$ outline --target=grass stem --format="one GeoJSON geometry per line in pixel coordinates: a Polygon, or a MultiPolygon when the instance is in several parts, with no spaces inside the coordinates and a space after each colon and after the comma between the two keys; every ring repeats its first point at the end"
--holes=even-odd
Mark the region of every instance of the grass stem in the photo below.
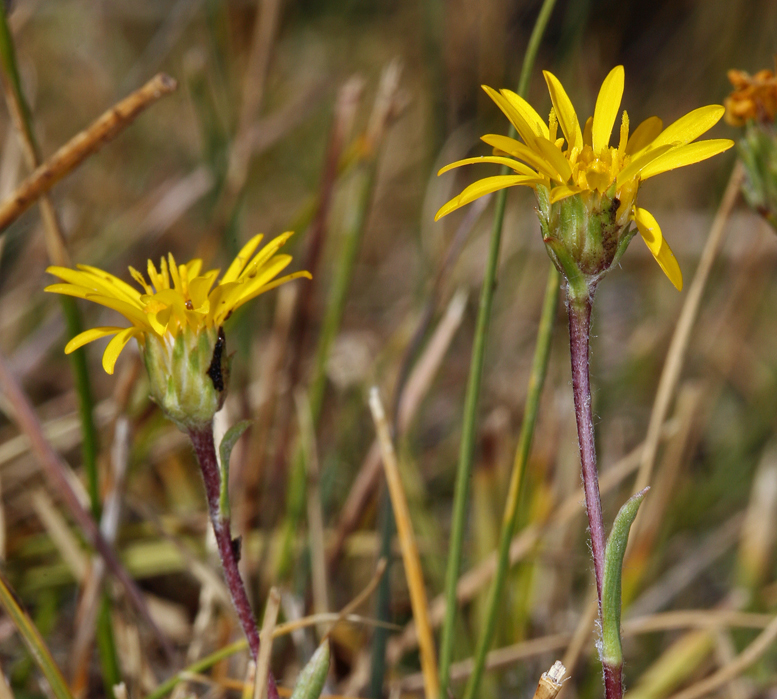
{"type": "MultiPolygon", "coordinates": [[[[477,429],[477,412],[485,355],[485,349],[495,288],[507,191],[502,189],[497,195],[495,213],[487,262],[482,288],[466,394],[454,499],[452,527],[445,585],[446,611],[440,644],[440,697],[447,697],[456,615],[456,588],[460,569],[471,473],[477,429]]],[[[544,0],[527,47],[518,87],[518,95],[526,96],[529,80],[540,42],[556,0],[544,0]]],[[[469,685],[465,696],[469,699],[477,689],[478,680],[469,685]]],[[[511,127],[511,136],[515,135],[511,127]]]]}

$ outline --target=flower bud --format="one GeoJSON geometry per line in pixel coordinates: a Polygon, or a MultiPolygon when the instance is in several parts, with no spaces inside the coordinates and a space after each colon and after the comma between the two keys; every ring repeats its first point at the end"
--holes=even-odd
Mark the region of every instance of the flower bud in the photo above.
{"type": "Polygon", "coordinates": [[[141,347],[150,382],[150,394],[168,418],[184,431],[200,428],[210,423],[214,415],[222,407],[227,394],[230,361],[226,353],[226,343],[223,328],[202,328],[195,331],[187,326],[174,335],[169,333],[162,336],[147,334],[141,347]]]}

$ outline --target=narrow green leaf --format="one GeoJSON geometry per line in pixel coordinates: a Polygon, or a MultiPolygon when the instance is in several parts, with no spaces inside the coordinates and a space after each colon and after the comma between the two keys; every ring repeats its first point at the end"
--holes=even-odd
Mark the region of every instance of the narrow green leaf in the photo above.
{"type": "Polygon", "coordinates": [[[622,506],[615,519],[611,533],[606,545],[602,597],[602,663],[612,667],[620,667],[623,662],[620,632],[621,612],[622,565],[631,526],[637,514],[639,506],[650,488],[646,488],[633,496],[622,506]]]}
{"type": "Polygon", "coordinates": [[[297,682],[290,699],[318,699],[323,689],[328,673],[330,661],[330,655],[329,642],[325,639],[313,655],[300,674],[297,682]]]}
{"type": "Polygon", "coordinates": [[[229,463],[232,451],[235,445],[244,432],[253,424],[248,420],[238,422],[234,425],[226,432],[221,441],[219,447],[220,467],[221,471],[220,498],[220,509],[221,515],[228,520],[230,516],[229,491],[228,493],[229,481],[229,463]]]}
{"type": "Polygon", "coordinates": [[[0,603],[17,628],[34,660],[45,677],[56,699],[73,699],[63,675],[53,659],[43,639],[32,621],[25,611],[19,604],[14,594],[2,576],[0,576],[0,603]]]}

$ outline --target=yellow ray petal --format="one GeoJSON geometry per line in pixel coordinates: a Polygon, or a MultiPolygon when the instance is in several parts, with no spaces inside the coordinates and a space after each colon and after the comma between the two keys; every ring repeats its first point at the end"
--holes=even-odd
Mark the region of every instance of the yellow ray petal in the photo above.
{"type": "Polygon", "coordinates": [[[153,294],[153,291],[151,287],[146,281],[142,274],[138,270],[131,266],[129,266],[129,270],[131,275],[136,282],[144,289],[145,293],[149,295],[153,294]]]}
{"type": "Polygon", "coordinates": [[[75,297],[85,299],[90,295],[95,293],[94,290],[68,283],[55,283],[44,288],[44,292],[56,293],[75,297]]]}
{"type": "Polygon", "coordinates": [[[456,197],[452,199],[440,208],[435,217],[435,221],[457,209],[470,203],[481,196],[509,187],[519,185],[533,185],[542,181],[536,178],[519,175],[509,175],[505,176],[495,176],[482,179],[469,186],[456,197]]]}
{"type": "Polygon", "coordinates": [[[140,334],[137,328],[131,327],[118,333],[109,343],[104,353],[102,362],[104,370],[109,374],[113,374],[116,361],[119,355],[126,345],[129,340],[134,336],[140,334]]]}
{"type": "Polygon", "coordinates": [[[585,123],[583,130],[583,141],[584,145],[592,146],[592,139],[593,117],[589,116],[585,123]]]}
{"type": "Polygon", "coordinates": [[[724,107],[719,105],[709,105],[694,110],[677,120],[661,132],[652,143],[653,147],[666,144],[685,144],[689,143],[713,127],[720,119],[725,111],[724,107]]]}
{"type": "Polygon", "coordinates": [[[562,185],[551,189],[550,200],[551,204],[555,203],[585,190],[582,187],[562,185]]]}
{"type": "Polygon", "coordinates": [[[46,271],[59,277],[66,282],[80,287],[89,289],[93,292],[115,297],[120,298],[134,305],[140,307],[139,300],[140,294],[135,290],[129,287],[134,293],[134,295],[127,294],[123,289],[86,269],[76,270],[63,267],[49,267],[46,271]]]}
{"type": "Polygon", "coordinates": [[[541,174],[552,179],[560,180],[560,176],[547,162],[541,154],[516,140],[505,136],[494,134],[488,134],[480,138],[481,140],[496,149],[504,152],[527,163],[541,174]]]}
{"type": "Polygon", "coordinates": [[[650,163],[661,156],[670,151],[673,147],[669,145],[664,145],[657,148],[649,149],[642,152],[635,158],[622,170],[618,174],[616,181],[616,187],[620,187],[628,181],[637,177],[644,168],[650,163]]]}
{"type": "Polygon", "coordinates": [[[266,263],[288,240],[294,233],[293,231],[287,231],[272,240],[256,254],[239,276],[239,279],[251,278],[255,276],[262,265],[266,263]]]}
{"type": "Polygon", "coordinates": [[[241,295],[234,305],[233,310],[235,310],[247,302],[256,297],[295,279],[301,278],[312,279],[312,275],[306,271],[298,271],[275,280],[263,286],[249,295],[241,295]]]}
{"type": "Polygon", "coordinates": [[[199,275],[202,268],[203,260],[198,258],[196,258],[185,264],[186,271],[186,275],[187,281],[193,280],[195,278],[199,275]]]}
{"type": "Polygon", "coordinates": [[[131,322],[142,327],[147,327],[148,323],[145,313],[141,310],[125,301],[112,297],[104,296],[91,293],[85,297],[88,300],[115,310],[123,315],[131,322]]]}
{"type": "Polygon", "coordinates": [[[126,329],[122,327],[95,327],[80,333],[70,340],[66,345],[64,350],[65,354],[69,354],[88,343],[109,335],[113,335],[126,329]]]}
{"type": "Polygon", "coordinates": [[[663,128],[663,122],[659,117],[653,116],[640,123],[629,138],[626,147],[626,154],[632,154],[638,152],[650,144],[661,132],[663,128]]]}
{"type": "Polygon", "coordinates": [[[204,308],[208,301],[208,296],[213,285],[218,275],[218,270],[212,270],[203,275],[191,280],[189,287],[190,297],[195,310],[208,311],[204,308]]]}
{"type": "Polygon", "coordinates": [[[634,207],[632,216],[645,243],[659,265],[669,279],[678,290],[682,290],[683,283],[681,270],[674,255],[669,246],[663,238],[661,230],[654,217],[646,210],[634,207]]]}
{"type": "Polygon", "coordinates": [[[168,255],[168,264],[170,276],[173,284],[173,288],[177,291],[182,291],[182,285],[178,266],[175,261],[175,260],[173,255],[171,251],[168,255]]]}
{"type": "Polygon", "coordinates": [[[644,167],[640,174],[640,179],[644,180],[667,171],[705,160],[729,149],[734,145],[733,141],[726,139],[713,139],[688,144],[670,150],[644,167]]]}
{"type": "Polygon", "coordinates": [[[440,169],[437,174],[441,175],[455,168],[465,165],[479,163],[501,164],[506,166],[521,174],[540,177],[539,174],[526,165],[514,159],[505,157],[495,156],[480,156],[465,159],[454,162],[440,169]]]}
{"type": "Polygon", "coordinates": [[[511,90],[505,89],[499,90],[503,96],[523,117],[533,129],[535,134],[540,135],[546,138],[549,138],[548,126],[544,122],[535,109],[524,99],[511,90]]]}
{"type": "Polygon", "coordinates": [[[116,276],[98,268],[87,265],[78,264],[76,268],[90,273],[104,282],[118,288],[128,298],[136,300],[140,298],[140,293],[134,288],[116,276]]]}
{"type": "Polygon", "coordinates": [[[215,324],[221,324],[226,318],[239,305],[238,301],[245,296],[251,297],[261,293],[261,289],[291,263],[292,259],[291,255],[277,255],[270,260],[266,266],[257,271],[256,276],[249,280],[237,285],[221,298],[217,304],[212,306],[212,314],[215,324]]]}
{"type": "Polygon", "coordinates": [[[624,88],[624,71],[623,66],[615,66],[605,78],[598,95],[593,116],[592,137],[592,145],[594,152],[598,153],[609,146],[609,142],[617,114],[619,110],[624,88]]]}
{"type": "Polygon", "coordinates": [[[559,123],[566,138],[568,146],[570,150],[576,146],[582,150],[583,141],[581,129],[572,103],[560,82],[553,74],[547,71],[543,72],[551,98],[559,123]]]}
{"type": "Polygon", "coordinates": [[[483,85],[482,88],[497,105],[513,125],[520,136],[528,146],[532,147],[535,137],[535,132],[526,120],[513,106],[509,101],[498,92],[487,86],[483,85]]]}
{"type": "Polygon", "coordinates": [[[226,283],[234,281],[239,275],[264,237],[264,234],[258,234],[254,236],[245,244],[227,270],[220,283],[226,283]]]}
{"type": "Polygon", "coordinates": [[[557,146],[542,137],[538,137],[536,141],[536,145],[548,162],[556,172],[559,177],[553,177],[563,183],[568,181],[572,173],[570,165],[567,159],[557,146]]]}

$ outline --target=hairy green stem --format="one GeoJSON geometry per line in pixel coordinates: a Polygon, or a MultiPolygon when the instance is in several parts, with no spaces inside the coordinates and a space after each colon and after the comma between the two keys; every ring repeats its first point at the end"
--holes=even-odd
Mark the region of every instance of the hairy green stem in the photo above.
{"type": "MultiPolygon", "coordinates": [[[[454,498],[452,527],[445,587],[446,609],[440,645],[440,698],[445,699],[448,691],[457,605],[456,590],[460,569],[471,473],[477,429],[477,412],[485,355],[485,349],[495,287],[507,191],[501,189],[497,198],[488,257],[481,294],[467,387],[454,498]]],[[[556,0],[544,0],[527,47],[518,87],[518,95],[526,96],[529,80],[540,42],[556,0]]],[[[465,696],[470,699],[477,690],[479,677],[474,681],[470,680],[465,696]]],[[[513,138],[516,134],[511,126],[510,134],[513,138]]]]}

